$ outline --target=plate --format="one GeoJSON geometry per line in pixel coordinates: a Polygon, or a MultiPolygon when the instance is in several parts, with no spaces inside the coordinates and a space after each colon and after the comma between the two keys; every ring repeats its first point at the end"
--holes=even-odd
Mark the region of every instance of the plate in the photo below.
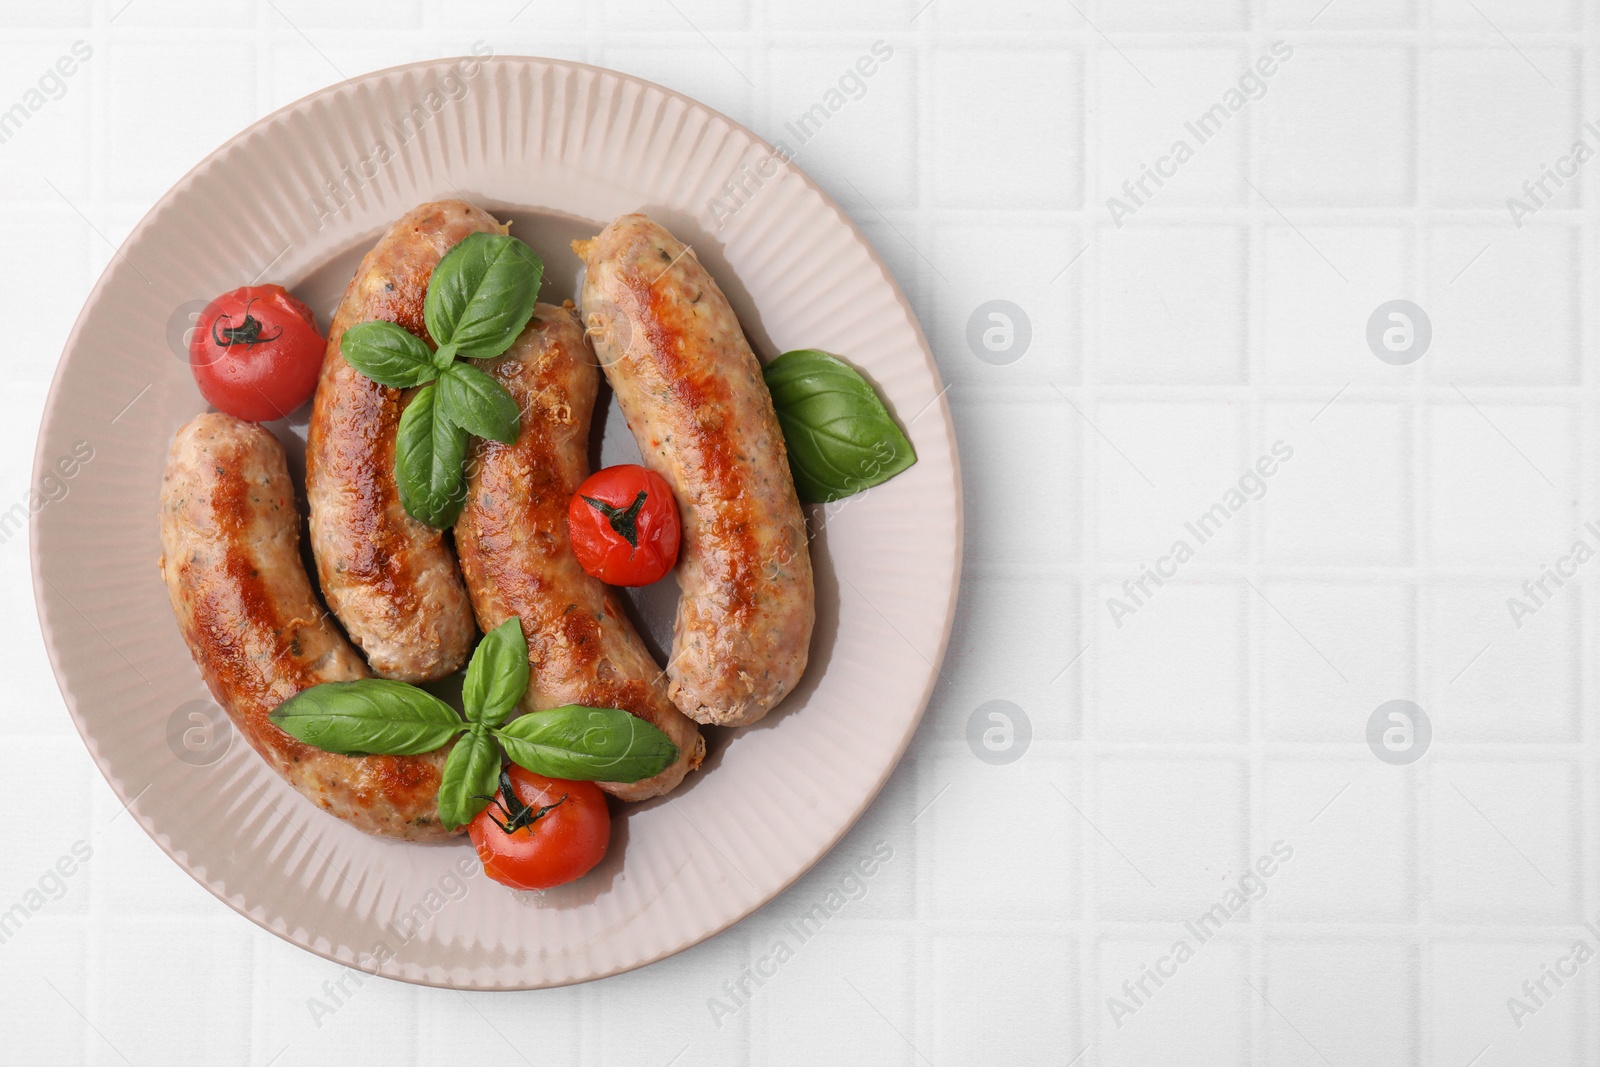
{"type": "MultiPolygon", "coordinates": [[[[48,653],[75,725],[113,790],[159,846],[209,891],[266,930],[331,960],[406,981],[466,989],[532,989],[594,979],[661,959],[730,926],[781,892],[829,850],[863,812],[901,757],[930,695],[953,620],[961,555],[961,494],[953,431],[937,369],[909,305],[866,239],[815,184],[746,129],[680,94],[607,70],[535,57],[430,61],[374,73],[321,91],[268,116],[214,152],[162,197],[113,258],[73,328],[47,400],[35,458],[35,485],[67,487],[31,518],[35,597],[48,653]],[[205,408],[186,366],[183,336],[207,297],[252,281],[282,281],[313,306],[324,329],[356,262],[395,218],[420,202],[458,195],[506,218],[549,264],[543,299],[572,297],[578,264],[565,242],[622,213],[644,210],[690,244],[727,293],[761,357],[812,346],[845,355],[871,379],[913,441],[920,462],[887,484],[811,513],[819,615],[808,673],[797,691],[759,725],[708,734],[712,751],[701,771],[673,796],[624,809],[605,863],[583,880],[539,896],[508,892],[485,878],[468,844],[405,844],[370,838],[307,804],[236,735],[208,695],[173,619],[159,572],[158,499],[162,464],[176,428],[205,408]]],[[[670,629],[671,589],[635,604],[658,649],[670,629]]],[[[621,418],[606,418],[604,458],[628,454],[621,418]]],[[[273,428],[296,445],[294,419],[273,428]]]]}

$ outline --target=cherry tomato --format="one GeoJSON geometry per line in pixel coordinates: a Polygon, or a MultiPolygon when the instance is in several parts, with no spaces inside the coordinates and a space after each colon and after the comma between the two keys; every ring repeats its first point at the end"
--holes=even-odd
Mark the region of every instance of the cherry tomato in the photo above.
{"type": "Polygon", "coordinates": [[[309,308],[278,285],[239,288],[214,299],[201,314],[190,343],[190,367],[203,396],[212,406],[245,421],[260,422],[283,418],[306,402],[314,391],[326,346],[309,308]]]}
{"type": "Polygon", "coordinates": [[[589,872],[604,856],[610,839],[610,815],[603,792],[592,782],[552,779],[512,765],[502,771],[497,798],[471,821],[468,832],[487,874],[496,881],[515,889],[545,889],[570,882],[589,872]]]}
{"type": "Polygon", "coordinates": [[[598,471],[583,482],[569,505],[569,530],[575,553],[585,572],[609,584],[620,586],[643,586],[657,581],[675,565],[680,544],[680,524],[674,497],[665,480],[654,472],[638,465],[618,465],[598,471]]]}

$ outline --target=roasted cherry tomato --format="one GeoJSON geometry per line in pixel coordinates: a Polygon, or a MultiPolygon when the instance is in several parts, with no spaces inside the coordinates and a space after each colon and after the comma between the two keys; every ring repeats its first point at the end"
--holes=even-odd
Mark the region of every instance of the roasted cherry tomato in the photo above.
{"type": "Polygon", "coordinates": [[[202,311],[190,343],[190,366],[204,399],[218,409],[246,421],[261,422],[285,417],[308,400],[315,388],[326,346],[309,308],[278,285],[239,288],[216,298],[202,311]]]}
{"type": "Polygon", "coordinates": [[[610,838],[610,815],[603,792],[592,782],[552,779],[513,765],[501,771],[499,794],[469,825],[469,835],[489,877],[516,890],[546,889],[570,882],[586,874],[604,857],[610,838]]]}
{"type": "Polygon", "coordinates": [[[675,566],[680,542],[680,524],[674,497],[664,478],[638,465],[617,465],[594,473],[578,488],[569,505],[569,531],[576,556],[586,573],[615,586],[643,586],[655,582],[675,566]]]}

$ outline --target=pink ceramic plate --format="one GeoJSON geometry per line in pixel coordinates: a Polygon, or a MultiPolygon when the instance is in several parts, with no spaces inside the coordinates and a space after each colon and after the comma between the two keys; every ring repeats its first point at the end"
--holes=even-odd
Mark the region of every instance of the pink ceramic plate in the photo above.
{"type": "MultiPolygon", "coordinates": [[[[540,988],[603,976],[658,960],[729,926],[771,899],[824,855],[863,811],[895,766],[927,703],[952,622],[961,554],[961,503],[954,437],[936,366],[904,297],[866,241],[827,196],[747,130],[679,94],[610,71],[538,58],[427,62],[376,73],[319,92],[267,117],[212,154],[160,200],[119,251],[81,313],[55,376],[37,446],[36,475],[89,448],[66,497],[33,516],[34,589],[46,644],[69,710],[106,779],[153,839],[201,884],[255,923],[327,958],[412,982],[476,989],[540,988]],[[310,806],[268,769],[217,713],[173,621],[158,570],[157,498],[162,464],[175,428],[205,408],[182,356],[184,331],[205,298],[257,279],[286,283],[315,308],[324,327],[359,257],[394,219],[419,201],[463,196],[500,215],[547,260],[544,299],[572,297],[579,263],[565,245],[619,214],[643,209],[690,243],[730,296],[761,356],[812,346],[846,355],[872,379],[914,441],[920,462],[889,483],[827,510],[812,508],[819,615],[809,671],[798,691],[757,727],[714,734],[706,767],[673,797],[627,809],[606,862],[587,878],[532,901],[487,881],[467,843],[428,847],[372,839],[310,806]],[[745,167],[746,203],[723,198],[745,167]]],[[[658,591],[636,605],[657,642],[667,635],[673,603],[658,591]]],[[[628,455],[620,418],[608,418],[601,452],[608,462],[628,455]]],[[[294,446],[305,416],[273,427],[294,446]]]]}

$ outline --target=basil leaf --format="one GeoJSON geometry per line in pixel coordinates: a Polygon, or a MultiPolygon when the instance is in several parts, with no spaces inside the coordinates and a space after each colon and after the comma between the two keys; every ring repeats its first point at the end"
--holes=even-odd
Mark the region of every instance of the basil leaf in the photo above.
{"type": "Polygon", "coordinates": [[[437,749],[466,726],[454,710],[432,694],[406,683],[383,678],[317,684],[286,700],[270,713],[269,719],[282,730],[301,741],[329,752],[347,755],[417,755],[437,749]]]}
{"type": "Polygon", "coordinates": [[[468,720],[491,726],[499,726],[525,693],[529,679],[528,647],[519,617],[514,616],[486,635],[475,651],[467,669],[463,690],[463,698],[468,720]]]}
{"type": "Polygon", "coordinates": [[[520,409],[506,389],[486,373],[468,364],[458,363],[450,366],[440,375],[438,404],[447,419],[476,436],[509,444],[516,441],[520,428],[520,409]]]}
{"type": "Polygon", "coordinates": [[[492,797],[496,790],[501,763],[499,749],[484,727],[474,724],[447,757],[440,784],[438,806],[441,821],[448,830],[454,830],[471,821],[489,802],[485,797],[492,797]]]}
{"type": "Polygon", "coordinates": [[[564,779],[621,782],[635,782],[662,772],[678,758],[678,750],[671,740],[653,725],[622,710],[570,705],[524,715],[493,731],[512,762],[538,774],[564,779]]]}
{"type": "Polygon", "coordinates": [[[347,329],[341,339],[341,352],[348,363],[364,376],[383,385],[398,388],[408,388],[424,384],[438,376],[428,344],[397,324],[385,321],[368,321],[356,324],[347,329]]]}
{"type": "Polygon", "coordinates": [[[467,432],[440,415],[437,403],[437,386],[429,384],[417,392],[402,414],[397,433],[395,460],[395,473],[400,499],[407,513],[419,521],[441,529],[452,525],[463,506],[465,481],[462,468],[468,441],[467,432]]]}
{"type": "Polygon", "coordinates": [[[882,483],[916,463],[915,451],[871,386],[848,363],[820,350],[795,350],[768,363],[763,372],[786,443],[793,478],[802,503],[826,503],[882,483]]]}
{"type": "Polygon", "coordinates": [[[478,359],[496,356],[507,350],[531,318],[543,273],[543,262],[526,244],[505,234],[472,233],[448,252],[433,272],[424,302],[424,318],[428,330],[438,345],[456,344],[461,356],[478,359]]]}

